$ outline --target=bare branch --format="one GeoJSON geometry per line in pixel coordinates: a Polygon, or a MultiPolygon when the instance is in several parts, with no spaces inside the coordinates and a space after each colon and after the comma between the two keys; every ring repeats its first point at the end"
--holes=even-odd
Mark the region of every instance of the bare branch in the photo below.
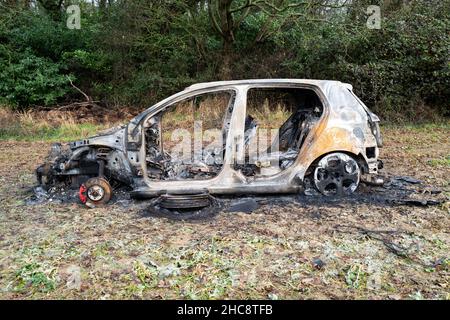
{"type": "Polygon", "coordinates": [[[224,37],[225,35],[216,18],[214,12],[212,0],[208,0],[208,13],[211,20],[214,28],[218,33],[224,37]]]}
{"type": "Polygon", "coordinates": [[[73,84],[73,83],[69,76],[67,76],[67,78],[69,81],[71,86],[83,95],[88,103],[92,103],[92,98],[90,97],[79,88],[73,84]]]}

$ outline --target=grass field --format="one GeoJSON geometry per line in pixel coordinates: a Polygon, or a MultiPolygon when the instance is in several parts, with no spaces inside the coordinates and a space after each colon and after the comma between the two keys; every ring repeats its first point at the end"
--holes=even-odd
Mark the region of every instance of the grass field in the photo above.
{"type": "Polygon", "coordinates": [[[52,141],[62,138],[66,140],[94,132],[100,126],[82,127],[75,125],[69,131],[55,129],[54,133],[33,133],[29,136],[2,132],[0,143],[0,298],[5,299],[114,299],[164,299],[168,298],[207,299],[229,298],[294,299],[342,298],[363,299],[450,299],[450,234],[449,198],[450,166],[450,129],[449,125],[387,126],[383,128],[385,143],[381,156],[385,163],[385,172],[394,175],[407,175],[423,180],[425,184],[442,189],[448,201],[438,206],[420,207],[349,203],[344,200],[332,204],[315,204],[290,201],[264,205],[251,214],[222,212],[207,220],[193,221],[174,221],[163,218],[147,217],[141,213],[146,203],[115,204],[106,208],[87,209],[80,205],[51,203],[25,205],[31,194],[30,189],[35,183],[33,171],[43,160],[52,141]],[[402,257],[394,253],[380,240],[357,231],[358,227],[373,230],[395,231],[388,234],[389,240],[408,249],[408,254],[402,257]]]}

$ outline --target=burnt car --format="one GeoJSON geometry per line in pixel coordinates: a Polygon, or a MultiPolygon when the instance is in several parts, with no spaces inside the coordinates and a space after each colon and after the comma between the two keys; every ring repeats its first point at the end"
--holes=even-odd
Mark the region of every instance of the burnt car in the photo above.
{"type": "Polygon", "coordinates": [[[152,106],[124,125],[92,137],[62,145],[54,144],[45,164],[36,169],[38,182],[45,187],[60,183],[79,189],[80,200],[90,206],[107,203],[112,195],[112,186],[127,186],[133,198],[162,198],[169,207],[201,207],[211,195],[227,194],[296,193],[306,189],[313,189],[326,196],[341,196],[353,193],[363,179],[375,178],[382,164],[378,157],[382,141],[379,128],[379,120],[353,92],[351,85],[337,81],[289,79],[268,79],[212,82],[196,84],[152,106]]]}

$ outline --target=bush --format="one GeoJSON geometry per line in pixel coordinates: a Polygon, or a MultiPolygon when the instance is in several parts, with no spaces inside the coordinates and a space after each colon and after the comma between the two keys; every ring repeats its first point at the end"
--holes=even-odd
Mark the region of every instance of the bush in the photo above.
{"type": "MultiPolygon", "coordinates": [[[[52,105],[62,100],[80,99],[80,95],[68,86],[67,75],[71,75],[77,86],[96,100],[108,105],[134,105],[142,108],[195,82],[220,80],[223,57],[223,38],[213,27],[207,8],[198,1],[153,1],[138,0],[130,2],[111,1],[104,7],[93,6],[90,2],[82,2],[82,30],[69,30],[65,24],[65,16],[62,10],[47,14],[40,8],[15,8],[0,11],[0,100],[24,108],[37,104],[52,105]]],[[[426,108],[445,114],[450,95],[450,66],[448,62],[448,49],[450,45],[450,23],[448,15],[448,1],[428,0],[398,1],[363,0],[354,2],[351,9],[307,12],[288,17],[296,8],[272,16],[264,11],[252,10],[240,23],[232,36],[233,40],[230,55],[232,77],[236,79],[251,78],[308,78],[338,80],[353,84],[355,91],[369,107],[386,119],[413,119],[419,105],[426,115],[426,108]],[[382,5],[382,29],[372,31],[366,27],[365,8],[372,3],[382,5]],[[328,22],[318,22],[316,18],[326,18],[328,22]]],[[[242,1],[233,0],[233,7],[242,1]]]]}
{"type": "Polygon", "coordinates": [[[68,86],[69,80],[67,76],[61,74],[59,64],[53,62],[46,58],[38,57],[28,51],[13,58],[13,61],[9,61],[4,58],[0,60],[0,96],[3,102],[18,107],[43,104],[46,105],[52,105],[56,103],[58,99],[66,95],[70,90],[68,86]]]}
{"type": "Polygon", "coordinates": [[[392,120],[399,118],[415,119],[414,115],[418,106],[423,105],[434,106],[437,111],[448,115],[447,105],[450,97],[450,70],[448,62],[448,49],[450,45],[450,25],[444,1],[414,1],[384,15],[381,30],[371,30],[366,28],[364,19],[360,21],[353,19],[318,25],[299,34],[295,29],[286,40],[295,55],[283,63],[289,76],[340,80],[353,84],[356,92],[375,112],[392,120]],[[347,26],[352,22],[352,28],[347,26]]]}

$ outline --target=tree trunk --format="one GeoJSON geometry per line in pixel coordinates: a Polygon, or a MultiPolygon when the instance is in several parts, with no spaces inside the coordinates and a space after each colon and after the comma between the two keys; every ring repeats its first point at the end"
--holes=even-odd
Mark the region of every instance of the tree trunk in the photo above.
{"type": "Polygon", "coordinates": [[[223,42],[222,51],[222,63],[219,74],[221,80],[230,80],[233,78],[231,68],[232,68],[233,58],[234,32],[234,22],[233,17],[231,13],[231,5],[234,0],[219,0],[219,15],[221,23],[222,37],[223,42]]]}
{"type": "Polygon", "coordinates": [[[233,60],[233,43],[231,39],[229,39],[223,38],[223,45],[221,55],[222,61],[220,61],[221,64],[219,70],[219,79],[222,80],[230,80],[233,78],[232,75],[232,69],[231,71],[233,60]]]}
{"type": "Polygon", "coordinates": [[[43,8],[48,15],[55,21],[61,21],[62,17],[63,0],[38,0],[39,5],[43,8]]]}

